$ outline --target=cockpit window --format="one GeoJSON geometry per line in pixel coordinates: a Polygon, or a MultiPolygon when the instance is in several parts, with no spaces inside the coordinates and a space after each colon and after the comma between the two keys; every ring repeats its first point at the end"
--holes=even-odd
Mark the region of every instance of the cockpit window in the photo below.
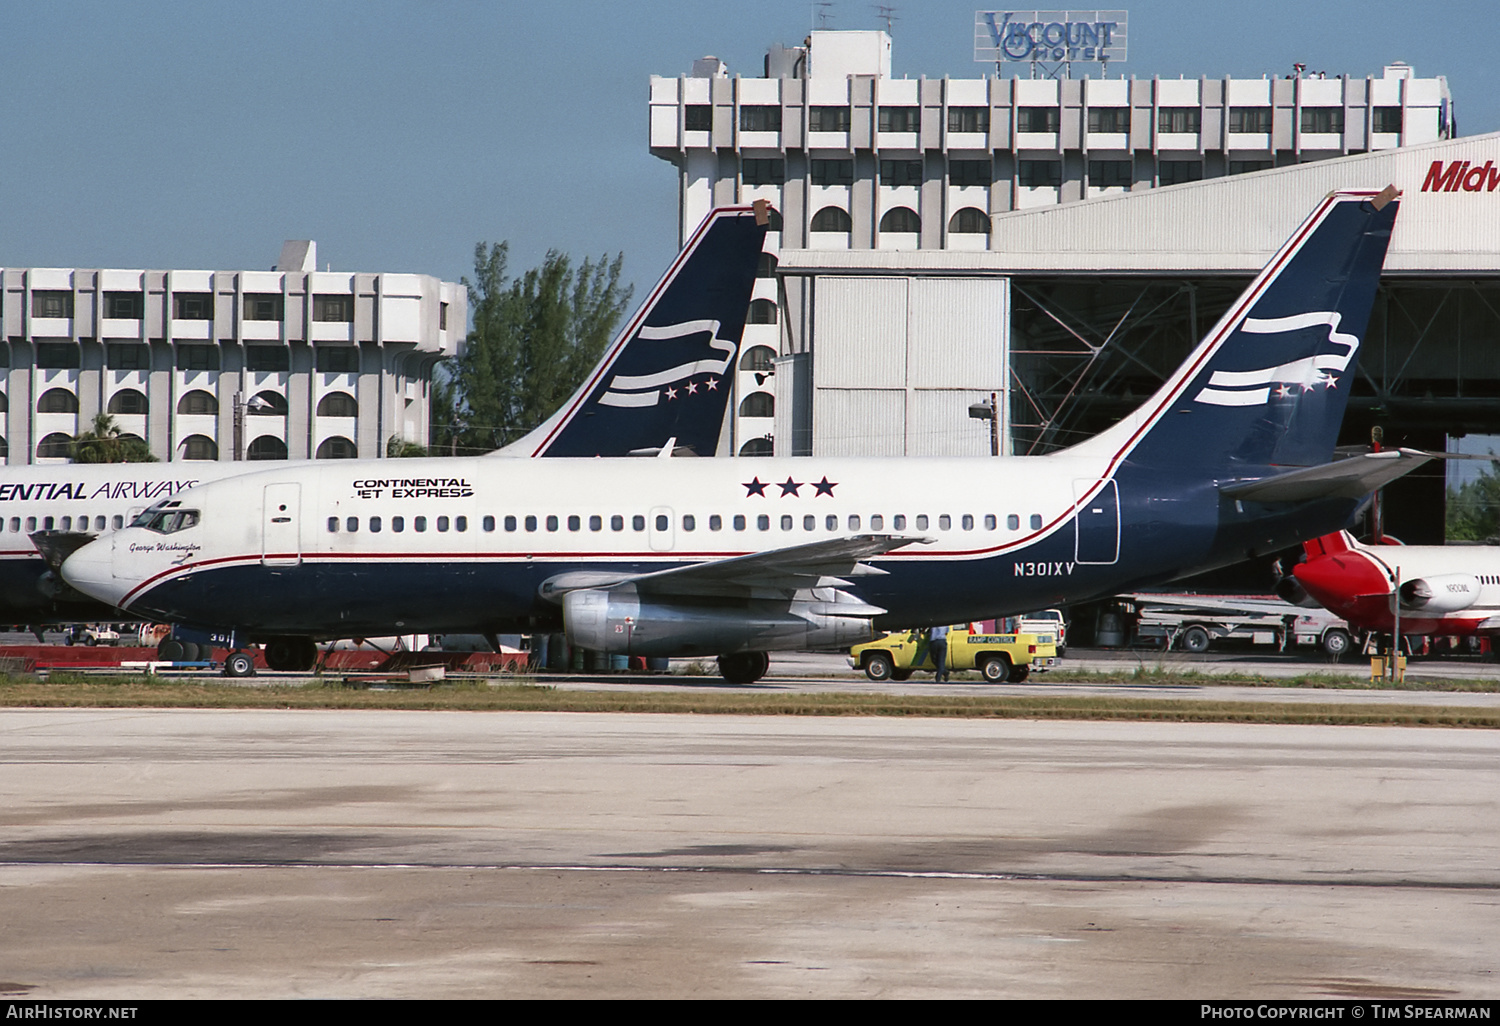
{"type": "Polygon", "coordinates": [[[130,522],[130,527],[145,527],[155,530],[152,526],[162,512],[180,507],[180,500],[164,499],[150,506],[135,516],[130,522]]]}
{"type": "Polygon", "coordinates": [[[197,510],[165,509],[164,510],[150,511],[138,518],[136,524],[157,533],[170,534],[198,525],[200,516],[197,510]]]}

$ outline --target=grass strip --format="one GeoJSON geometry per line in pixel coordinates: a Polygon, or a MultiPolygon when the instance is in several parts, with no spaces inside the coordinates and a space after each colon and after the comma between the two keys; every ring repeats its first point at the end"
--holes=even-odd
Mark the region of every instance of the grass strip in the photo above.
{"type": "Polygon", "coordinates": [[[1395,725],[1500,728],[1500,710],[1465,707],[1368,704],[1245,702],[1103,696],[927,695],[721,691],[566,690],[526,684],[491,685],[483,681],[447,682],[427,688],[358,689],[327,683],[293,686],[250,687],[156,678],[74,678],[58,674],[48,681],[0,678],[0,707],[362,709],[669,713],[673,714],[1007,718],[1306,724],[1395,725]]]}

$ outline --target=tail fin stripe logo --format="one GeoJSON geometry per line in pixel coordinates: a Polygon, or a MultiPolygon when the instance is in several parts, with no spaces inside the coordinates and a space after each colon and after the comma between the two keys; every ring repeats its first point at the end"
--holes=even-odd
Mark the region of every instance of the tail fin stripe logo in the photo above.
{"type": "Polygon", "coordinates": [[[637,337],[643,340],[654,341],[678,339],[701,333],[709,334],[708,348],[725,354],[723,359],[702,359],[688,362],[646,375],[617,375],[611,379],[606,391],[598,401],[604,405],[620,407],[643,407],[656,405],[660,398],[660,387],[700,373],[722,374],[727,370],[735,352],[735,343],[716,336],[721,323],[713,318],[667,325],[641,327],[637,337]]]}
{"type": "Polygon", "coordinates": [[[1347,369],[1359,347],[1360,340],[1355,336],[1337,331],[1342,315],[1336,311],[1316,311],[1284,317],[1269,319],[1246,318],[1241,326],[1243,332],[1255,334],[1277,334],[1325,324],[1329,329],[1328,341],[1346,348],[1343,354],[1327,354],[1303,358],[1267,368],[1249,371],[1215,371],[1208,384],[1196,397],[1197,402],[1222,406],[1241,406],[1260,405],[1269,401],[1271,383],[1281,385],[1276,394],[1282,398],[1292,394],[1291,386],[1299,386],[1306,392],[1321,384],[1325,389],[1336,387],[1337,379],[1331,372],[1341,372],[1347,369]],[[1250,391],[1224,391],[1246,388],[1250,391]]]}

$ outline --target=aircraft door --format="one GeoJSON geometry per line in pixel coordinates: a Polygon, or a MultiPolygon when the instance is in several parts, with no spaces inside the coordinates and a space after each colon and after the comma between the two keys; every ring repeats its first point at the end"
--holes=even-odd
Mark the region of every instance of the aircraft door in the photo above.
{"type": "Polygon", "coordinates": [[[1090,480],[1074,480],[1075,500],[1079,503],[1075,519],[1077,533],[1075,554],[1078,564],[1113,564],[1118,561],[1120,536],[1119,502],[1116,481],[1111,479],[1085,503],[1084,498],[1097,482],[1090,480]]]}
{"type": "Polygon", "coordinates": [[[262,528],[262,564],[269,566],[295,566],[301,563],[300,540],[300,484],[295,483],[269,484],[264,489],[262,528]]]}
{"type": "Polygon", "coordinates": [[[666,507],[656,507],[651,509],[648,522],[650,547],[654,551],[669,551],[675,547],[675,537],[672,508],[666,507]]]}

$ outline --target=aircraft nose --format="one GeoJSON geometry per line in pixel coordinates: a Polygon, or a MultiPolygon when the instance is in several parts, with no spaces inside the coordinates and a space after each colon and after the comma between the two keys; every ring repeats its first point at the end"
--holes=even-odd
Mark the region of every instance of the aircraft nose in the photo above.
{"type": "Polygon", "coordinates": [[[79,548],[64,560],[59,571],[65,581],[75,589],[91,597],[117,607],[128,590],[130,582],[117,579],[113,572],[113,539],[107,535],[79,548]]]}

